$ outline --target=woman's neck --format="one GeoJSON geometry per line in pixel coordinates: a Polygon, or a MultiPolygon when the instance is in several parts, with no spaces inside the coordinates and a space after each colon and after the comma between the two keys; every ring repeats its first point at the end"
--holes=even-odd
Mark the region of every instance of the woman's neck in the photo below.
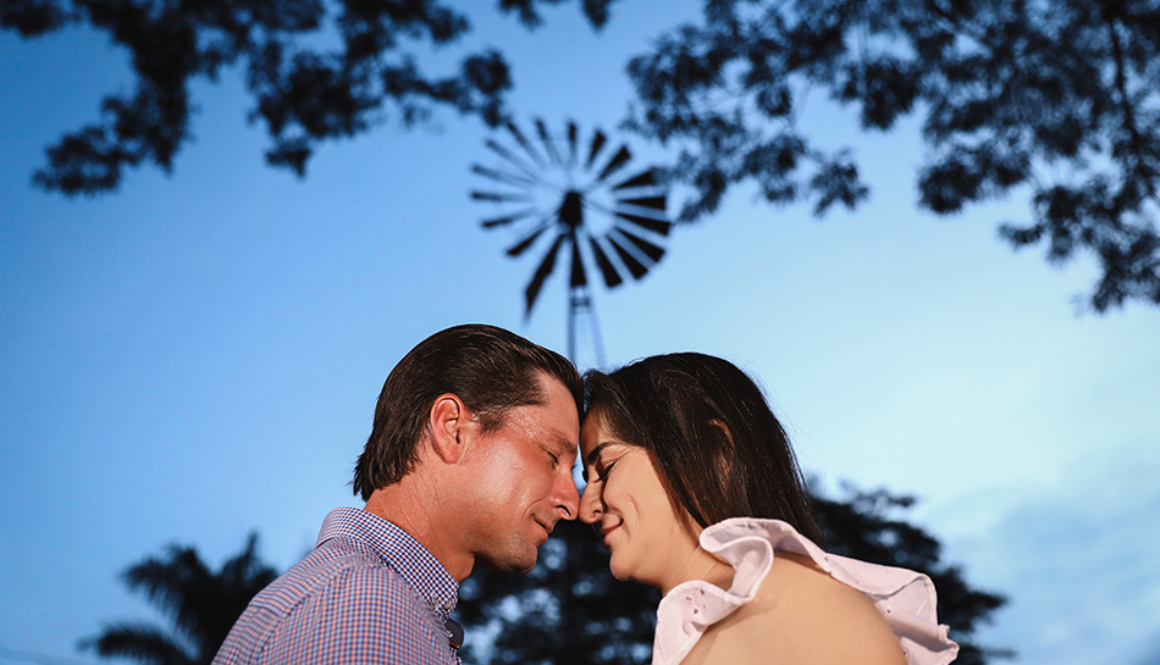
{"type": "Polygon", "coordinates": [[[666,594],[678,585],[688,581],[701,580],[715,585],[727,591],[732,585],[734,573],[734,568],[723,560],[707,552],[699,546],[686,558],[682,565],[674,567],[673,572],[667,579],[661,581],[660,587],[662,594],[666,594]]]}

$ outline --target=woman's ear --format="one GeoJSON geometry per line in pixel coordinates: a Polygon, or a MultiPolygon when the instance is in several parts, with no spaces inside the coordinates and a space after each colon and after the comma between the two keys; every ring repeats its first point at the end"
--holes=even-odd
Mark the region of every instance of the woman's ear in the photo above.
{"type": "Polygon", "coordinates": [[[717,438],[721,445],[715,446],[713,453],[719,476],[723,481],[727,481],[730,477],[732,469],[732,461],[735,456],[735,443],[731,432],[727,424],[719,419],[711,419],[708,424],[720,432],[717,438]]]}
{"type": "MultiPolygon", "coordinates": [[[[722,420],[714,419],[707,421],[701,420],[694,425],[693,438],[708,456],[702,463],[706,468],[691,472],[689,477],[697,486],[687,488],[691,496],[685,497],[692,508],[684,511],[688,517],[687,525],[694,536],[699,536],[701,529],[729,516],[735,502],[730,500],[731,473],[735,457],[734,442],[730,429],[722,420]]],[[[682,503],[672,493],[674,505],[682,503]]]]}

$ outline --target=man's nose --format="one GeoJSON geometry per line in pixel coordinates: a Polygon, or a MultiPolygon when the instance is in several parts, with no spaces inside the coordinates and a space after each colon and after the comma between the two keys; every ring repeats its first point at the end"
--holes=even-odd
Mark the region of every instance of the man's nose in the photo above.
{"type": "Polygon", "coordinates": [[[557,482],[557,495],[556,506],[562,511],[562,519],[569,520],[573,520],[576,518],[580,499],[578,491],[572,478],[570,472],[565,476],[561,476],[557,482]]]}

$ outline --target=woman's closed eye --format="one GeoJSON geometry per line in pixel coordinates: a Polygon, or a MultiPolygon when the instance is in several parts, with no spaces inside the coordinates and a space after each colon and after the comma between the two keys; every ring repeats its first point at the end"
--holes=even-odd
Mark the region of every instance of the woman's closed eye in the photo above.
{"type": "Polygon", "coordinates": [[[583,469],[582,476],[585,482],[589,484],[599,482],[603,482],[607,477],[610,471],[617,462],[614,461],[606,465],[602,463],[598,463],[591,467],[592,473],[590,473],[588,468],[583,469]]]}
{"type": "Polygon", "coordinates": [[[597,479],[602,482],[606,480],[611,471],[616,465],[618,461],[613,461],[609,463],[597,465],[596,469],[597,479]]]}

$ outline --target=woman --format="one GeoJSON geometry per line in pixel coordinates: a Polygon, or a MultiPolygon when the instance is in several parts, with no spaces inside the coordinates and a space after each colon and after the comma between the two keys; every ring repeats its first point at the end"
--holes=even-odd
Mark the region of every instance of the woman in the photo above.
{"type": "Polygon", "coordinates": [[[827,554],[814,543],[818,537],[803,479],[781,426],[751,378],[729,362],[703,354],[687,353],[649,357],[608,374],[592,371],[585,377],[587,410],[581,433],[581,452],[587,484],[580,503],[580,518],[594,526],[611,552],[610,568],[616,579],[640,581],[663,591],[653,652],[653,665],[778,663],[787,664],[943,665],[954,660],[958,646],[947,638],[947,627],[936,624],[934,586],[925,575],[827,554]]]}

